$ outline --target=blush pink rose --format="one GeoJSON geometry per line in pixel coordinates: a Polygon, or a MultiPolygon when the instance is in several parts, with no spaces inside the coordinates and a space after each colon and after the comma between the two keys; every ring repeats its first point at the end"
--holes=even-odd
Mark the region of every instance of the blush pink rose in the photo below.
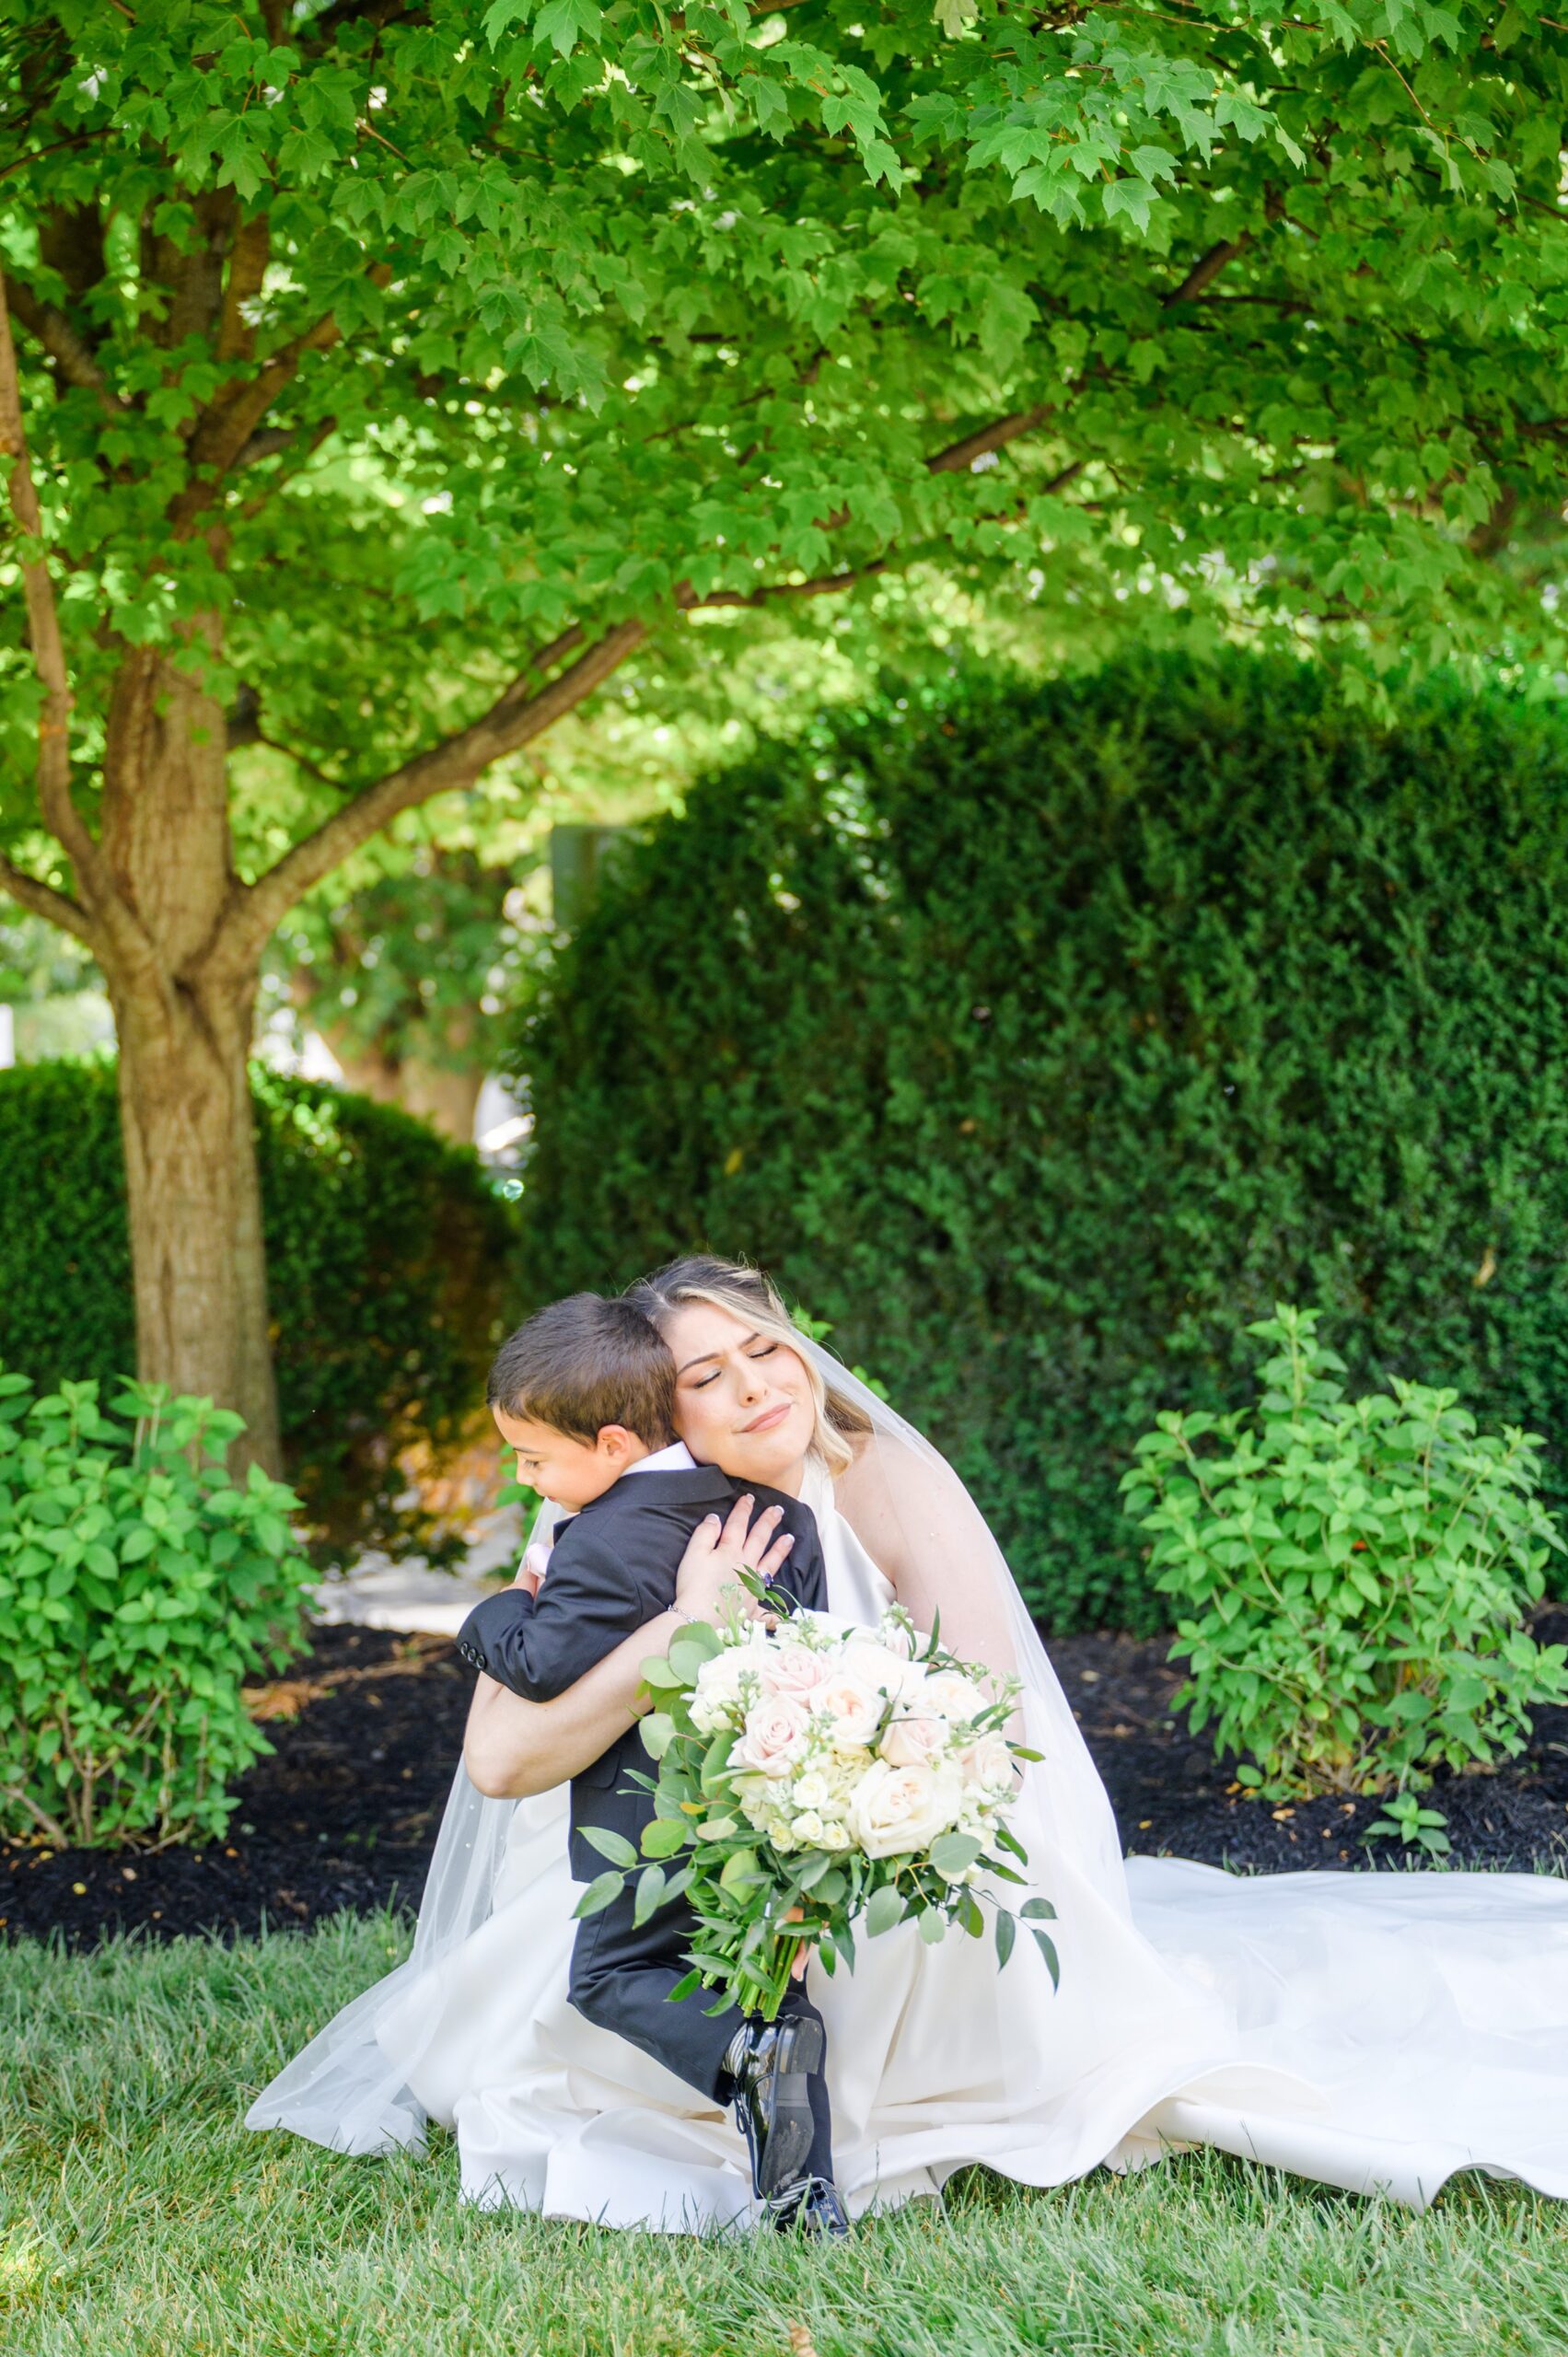
{"type": "Polygon", "coordinates": [[[799,1645],[787,1643],[769,1648],[759,1665],[762,1693],[801,1697],[815,1693],[831,1674],[831,1665],[823,1655],[799,1645]]]}
{"type": "Polygon", "coordinates": [[[789,1775],[799,1762],[809,1730],[809,1718],[803,1702],[794,1696],[780,1694],[761,1697],[747,1714],[744,1733],[729,1757],[733,1766],[775,1779],[789,1775]]]}
{"type": "Polygon", "coordinates": [[[900,1713],[886,1731],[878,1747],[880,1757],[897,1767],[931,1763],[944,1753],[951,1734],[947,1721],[937,1713],[922,1713],[916,1704],[900,1713]]]}

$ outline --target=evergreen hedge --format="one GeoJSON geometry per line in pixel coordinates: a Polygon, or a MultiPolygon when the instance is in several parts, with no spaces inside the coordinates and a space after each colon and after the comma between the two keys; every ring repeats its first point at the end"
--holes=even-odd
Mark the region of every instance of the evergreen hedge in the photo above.
{"type": "MultiPolygon", "coordinates": [[[[440,1445],[482,1405],[484,1372],[507,1313],[516,1220],[490,1189],[476,1157],[401,1112],[351,1093],[252,1067],[285,1473],[332,1544],[405,1534],[397,1454],[421,1436],[440,1445]]],[[[0,1362],[50,1389],[63,1377],[109,1379],[135,1366],[119,1109],[112,1065],[60,1062],[0,1071],[0,1162],[6,1178],[0,1225],[0,1362]]]]}
{"type": "Polygon", "coordinates": [[[993,1518],[1038,1611],[1055,1626],[1159,1623],[1138,1539],[1116,1499],[1132,1443],[1161,1406],[1225,1409],[1248,1397],[1246,1326],[1281,1299],[1318,1303],[1357,1381],[1399,1375],[1456,1385],[1484,1418],[1520,1419],[1553,1441],[1548,1500],[1561,1505],[1568,1348],[1568,735],[1557,712],[1436,686],[1385,727],[1343,704],[1315,670],[1239,658],[1210,669],[1154,658],[1048,685],[958,679],[940,700],[892,698],[712,780],[621,858],[517,1042],[537,1121],[526,1197],[524,1289],[529,1298],[622,1279],[699,1242],[767,1264],[955,1458],[993,1518]]]}

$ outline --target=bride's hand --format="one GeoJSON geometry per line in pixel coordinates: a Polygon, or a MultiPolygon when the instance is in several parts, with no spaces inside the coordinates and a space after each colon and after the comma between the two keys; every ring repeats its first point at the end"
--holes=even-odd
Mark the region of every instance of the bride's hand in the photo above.
{"type": "Polygon", "coordinates": [[[551,1549],[548,1541],[534,1541],[528,1546],[512,1585],[536,1597],[547,1571],[551,1549]]]}
{"type": "Polygon", "coordinates": [[[676,1608],[694,1619],[712,1620],[721,1608],[721,1600],[734,1599],[746,1618],[765,1619],[766,1608],[738,1583],[738,1573],[744,1569],[768,1582],[782,1570],[795,1544],[793,1537],[773,1537],[784,1509],[771,1506],[751,1520],[755,1499],[744,1493],[723,1523],[717,1514],[706,1517],[694,1530],[677,1574],[676,1608]]]}

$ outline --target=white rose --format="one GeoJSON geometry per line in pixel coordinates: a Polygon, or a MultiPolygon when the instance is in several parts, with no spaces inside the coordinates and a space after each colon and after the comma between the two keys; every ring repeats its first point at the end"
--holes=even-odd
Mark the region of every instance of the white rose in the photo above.
{"type": "Polygon", "coordinates": [[[868,1638],[847,1644],[842,1658],[843,1670],[894,1698],[910,1692],[921,1684],[923,1676],[918,1666],[886,1645],[868,1638]]]}
{"type": "Polygon", "coordinates": [[[809,1718],[803,1703],[790,1696],[762,1696],[747,1713],[744,1734],[730,1755],[733,1766],[773,1779],[788,1776],[798,1763],[809,1732],[809,1718]]]}
{"type": "Polygon", "coordinates": [[[828,1780],[820,1773],[813,1770],[808,1770],[799,1777],[795,1789],[795,1800],[799,1808],[819,1811],[830,1802],[832,1795],[828,1780]]]}
{"type": "Polygon", "coordinates": [[[747,1669],[756,1667],[743,1647],[726,1647],[703,1663],[695,1683],[694,1696],[706,1705],[723,1710],[738,1703],[742,1676],[747,1669]]]}
{"type": "Polygon", "coordinates": [[[807,1810],[794,1817],[790,1829],[796,1840],[812,1846],[820,1846],[823,1842],[826,1830],[823,1819],[816,1812],[807,1810]]]}
{"type": "Polygon", "coordinates": [[[1015,1781],[1012,1756],[1001,1734],[992,1731],[981,1736],[956,1755],[956,1764],[967,1786],[985,1793],[1006,1794],[1013,1789],[1015,1781]]]}
{"type": "Polygon", "coordinates": [[[987,1698],[974,1683],[956,1672],[938,1671],[923,1678],[916,1699],[926,1709],[939,1712],[949,1720],[961,1722],[971,1720],[988,1707],[987,1698]]]}
{"type": "Polygon", "coordinates": [[[894,1766],[935,1763],[947,1750],[950,1737],[949,1722],[938,1713],[922,1712],[917,1704],[903,1706],[884,1734],[878,1747],[880,1757],[894,1766]]]}
{"type": "Polygon", "coordinates": [[[900,1659],[907,1662],[914,1657],[915,1646],[909,1624],[899,1614],[888,1614],[879,1622],[877,1636],[881,1646],[900,1659]]]}
{"type": "Polygon", "coordinates": [[[961,1800],[961,1787],[955,1772],[918,1764],[899,1767],[878,1760],[865,1772],[850,1804],[847,1821],[853,1837],[868,1857],[878,1858],[921,1852],[957,1820],[961,1800]]]}
{"type": "Polygon", "coordinates": [[[839,1750],[859,1750],[873,1738],[885,1709],[884,1698],[876,1689],[845,1670],[836,1670],[809,1698],[814,1715],[828,1724],[830,1743],[839,1750]]]}
{"type": "Polygon", "coordinates": [[[844,1825],[834,1820],[826,1820],[824,1824],[819,1845],[831,1852],[845,1851],[851,1844],[852,1836],[844,1825]]]}

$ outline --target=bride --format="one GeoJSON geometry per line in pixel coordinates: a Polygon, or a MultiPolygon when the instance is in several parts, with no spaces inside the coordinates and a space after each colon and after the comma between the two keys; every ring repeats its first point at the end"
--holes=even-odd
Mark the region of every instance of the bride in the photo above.
{"type": "MultiPolygon", "coordinates": [[[[1122,1858],[1109,1800],[999,1549],[958,1478],[923,1439],[794,1325],[768,1281],[747,1268],[691,1258],[643,1281],[631,1295],[664,1333],[677,1363],[678,1433],[698,1460],[802,1496],[818,1517],[834,1613],[872,1623],[894,1597],[960,1655],[1022,1680],[1023,1740],[1041,1754],[1013,1812],[1033,1886],[1055,1904],[1060,1990],[1028,1941],[999,1974],[991,1946],[956,1934],[931,1947],[908,1925],[861,1944],[855,1973],[810,1971],[810,1991],[827,2023],[837,2176],[853,2212],[936,2192],[951,2171],[975,2162],[1037,2187],[1203,2142],[1336,2185],[1424,2206],[1452,2172],[1473,2165],[1568,2198],[1568,1888],[1544,1875],[1306,1873],[1246,1880],[1182,1861],[1122,1858]]],[[[686,1617],[711,1614],[741,1562],[772,1568],[765,1521],[748,1531],[744,1499],[726,1527],[699,1530],[682,1567],[677,1609],[650,1622],[556,1701],[533,1705],[482,1678],[407,1963],[348,2006],[264,2089],[247,2117],[350,2154],[420,2145],[430,2117],[455,2131],[466,2198],[615,2225],[696,2231],[751,2215],[745,2151],[731,2120],[635,2049],[582,2019],[565,1997],[576,1889],[566,1869],[565,1783],[633,1723],[642,1662],[666,1649],[686,1617]]]]}

